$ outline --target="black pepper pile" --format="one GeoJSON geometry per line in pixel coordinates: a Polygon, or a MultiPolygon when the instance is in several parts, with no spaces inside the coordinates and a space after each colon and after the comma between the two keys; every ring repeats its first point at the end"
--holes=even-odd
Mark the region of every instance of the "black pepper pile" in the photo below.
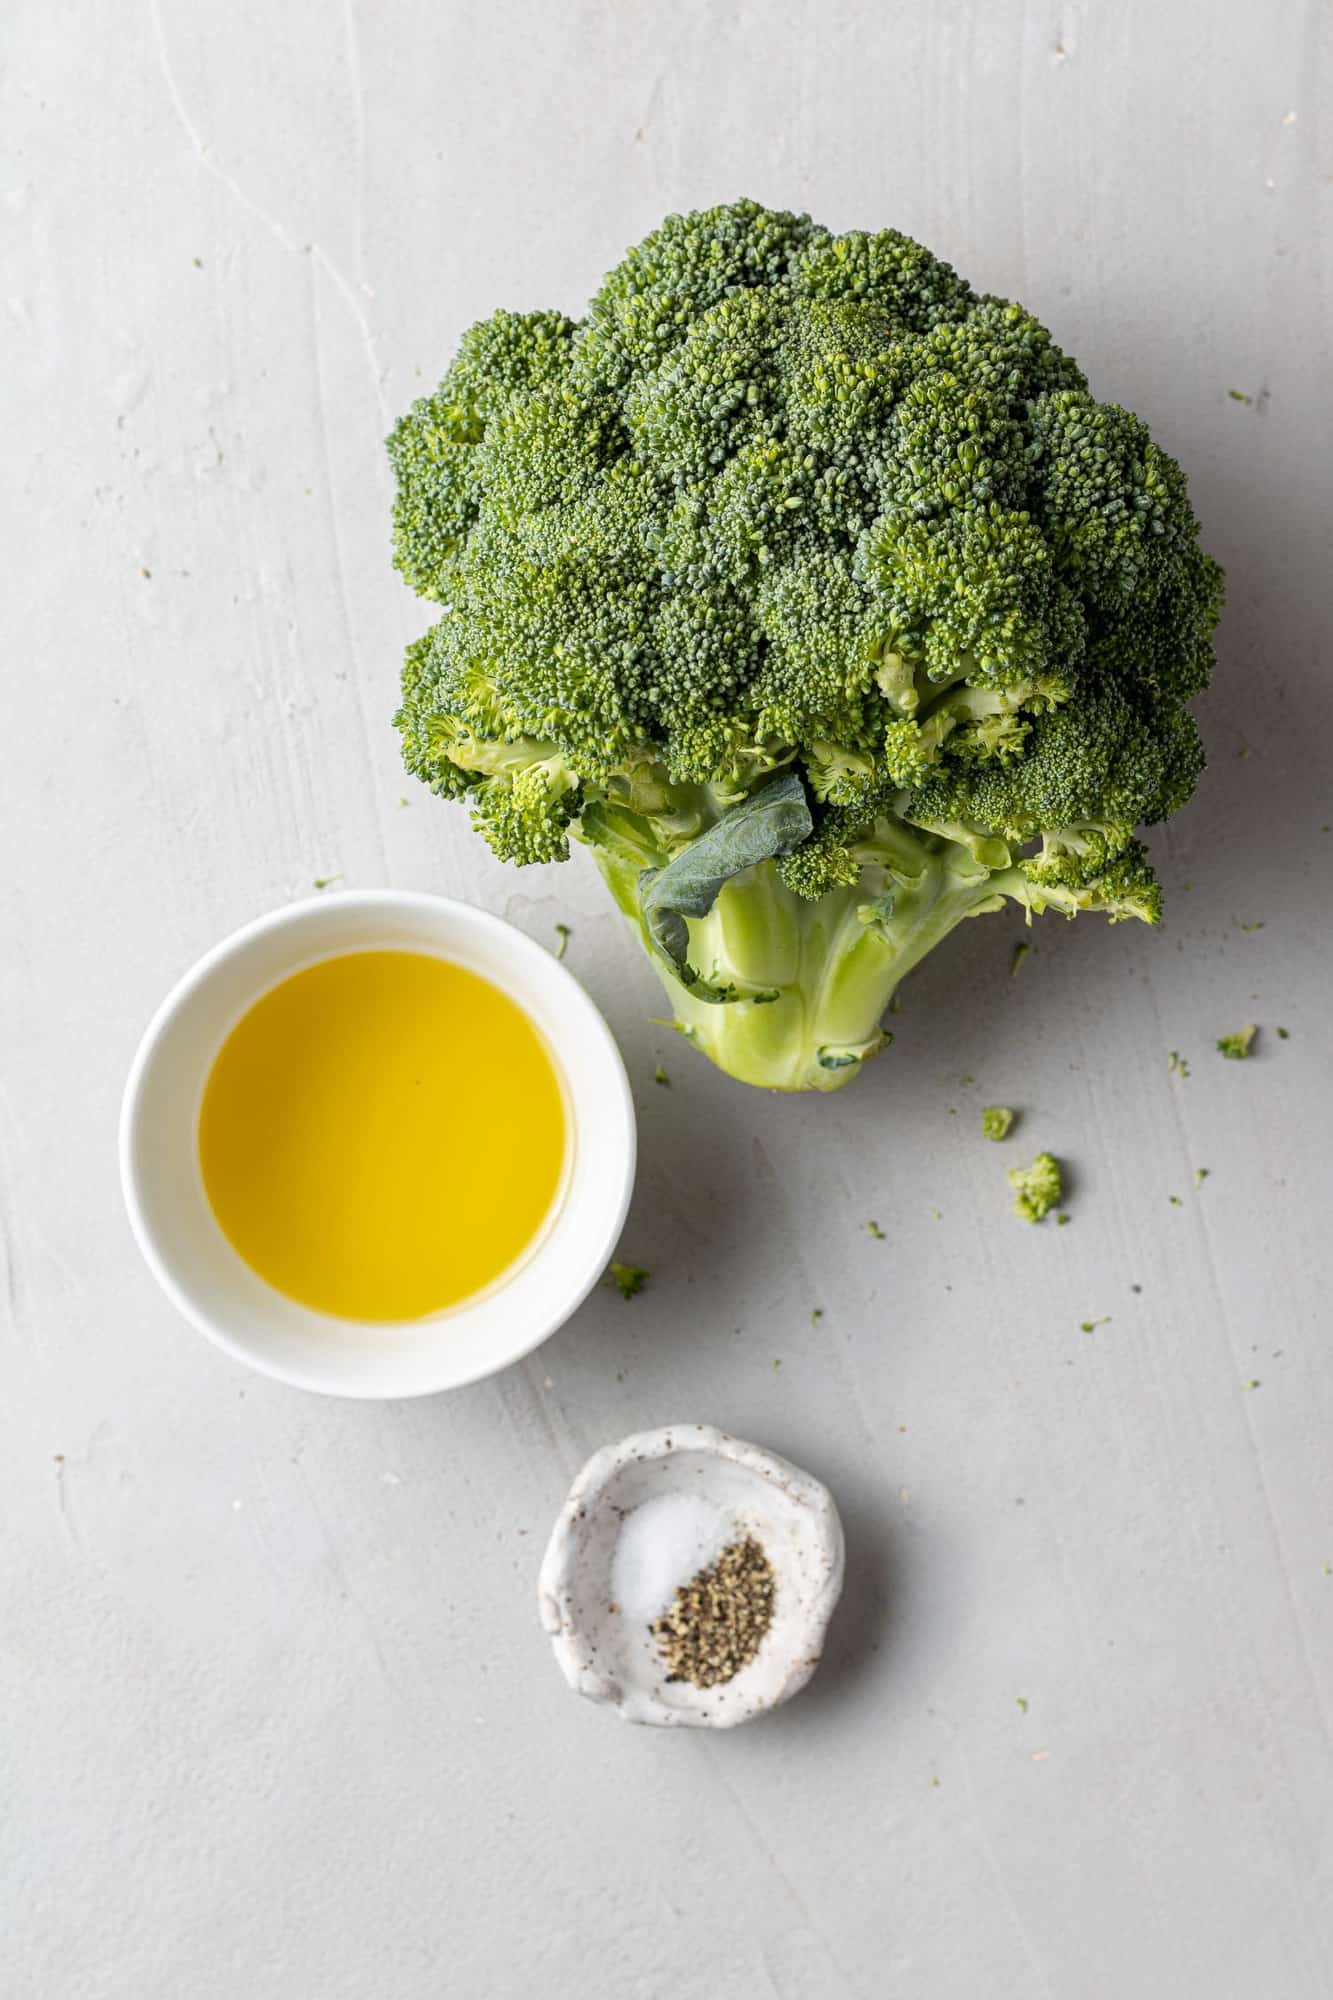
{"type": "Polygon", "coordinates": [[[702,1689],[728,1682],[755,1657],[771,1622],[776,1582],[766,1553],[752,1536],[725,1547],[713,1563],[678,1588],[667,1611],[651,1625],[668,1669],[668,1681],[687,1681],[702,1689]]]}

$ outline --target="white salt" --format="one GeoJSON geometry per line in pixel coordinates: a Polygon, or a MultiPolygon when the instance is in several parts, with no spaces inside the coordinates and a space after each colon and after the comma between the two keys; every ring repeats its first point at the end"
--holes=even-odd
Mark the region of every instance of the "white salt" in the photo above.
{"type": "Polygon", "coordinates": [[[611,1580],[612,1597],[629,1622],[650,1622],[666,1610],[677,1588],[710,1564],[733,1539],[732,1515],[689,1493],[666,1492],[639,1505],[623,1520],[612,1559],[611,1580]]]}

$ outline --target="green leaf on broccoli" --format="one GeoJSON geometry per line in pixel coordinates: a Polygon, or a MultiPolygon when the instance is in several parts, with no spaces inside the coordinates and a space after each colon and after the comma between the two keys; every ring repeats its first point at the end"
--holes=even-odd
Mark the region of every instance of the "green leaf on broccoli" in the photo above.
{"type": "Polygon", "coordinates": [[[714,825],[659,869],[647,869],[640,875],[640,902],[646,930],[694,998],[722,1002],[775,999],[777,995],[765,989],[745,990],[734,983],[713,984],[690,966],[687,917],[707,917],[726,882],[758,864],[791,853],[811,832],[813,823],[803,784],[795,774],[788,771],[724,812],[714,825]]]}

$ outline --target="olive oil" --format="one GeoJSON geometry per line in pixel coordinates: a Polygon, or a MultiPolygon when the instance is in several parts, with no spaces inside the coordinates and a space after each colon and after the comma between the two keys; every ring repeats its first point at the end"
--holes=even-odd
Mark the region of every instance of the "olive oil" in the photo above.
{"type": "Polygon", "coordinates": [[[389,1322],[431,1315],[484,1291],[522,1259],[553,1211],[562,1187],[568,1143],[564,1095],[558,1072],[538,1030],[520,1006],[487,979],[441,958],[405,950],[382,950],[331,957],[291,976],[257,1001],[227,1036],[207,1079],[199,1117],[198,1146],[203,1185],[219,1225],[239,1255],[270,1285],[306,1306],[341,1317],[389,1322]]]}

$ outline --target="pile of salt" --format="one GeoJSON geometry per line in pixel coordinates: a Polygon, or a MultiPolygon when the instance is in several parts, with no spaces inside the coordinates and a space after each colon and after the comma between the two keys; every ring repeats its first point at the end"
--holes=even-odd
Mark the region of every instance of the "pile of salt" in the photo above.
{"type": "Polygon", "coordinates": [[[677,1588],[712,1563],[738,1532],[735,1515],[689,1493],[666,1492],[637,1506],[622,1522],[611,1567],[611,1594],[623,1615],[632,1622],[649,1624],[667,1609],[677,1588]]]}

